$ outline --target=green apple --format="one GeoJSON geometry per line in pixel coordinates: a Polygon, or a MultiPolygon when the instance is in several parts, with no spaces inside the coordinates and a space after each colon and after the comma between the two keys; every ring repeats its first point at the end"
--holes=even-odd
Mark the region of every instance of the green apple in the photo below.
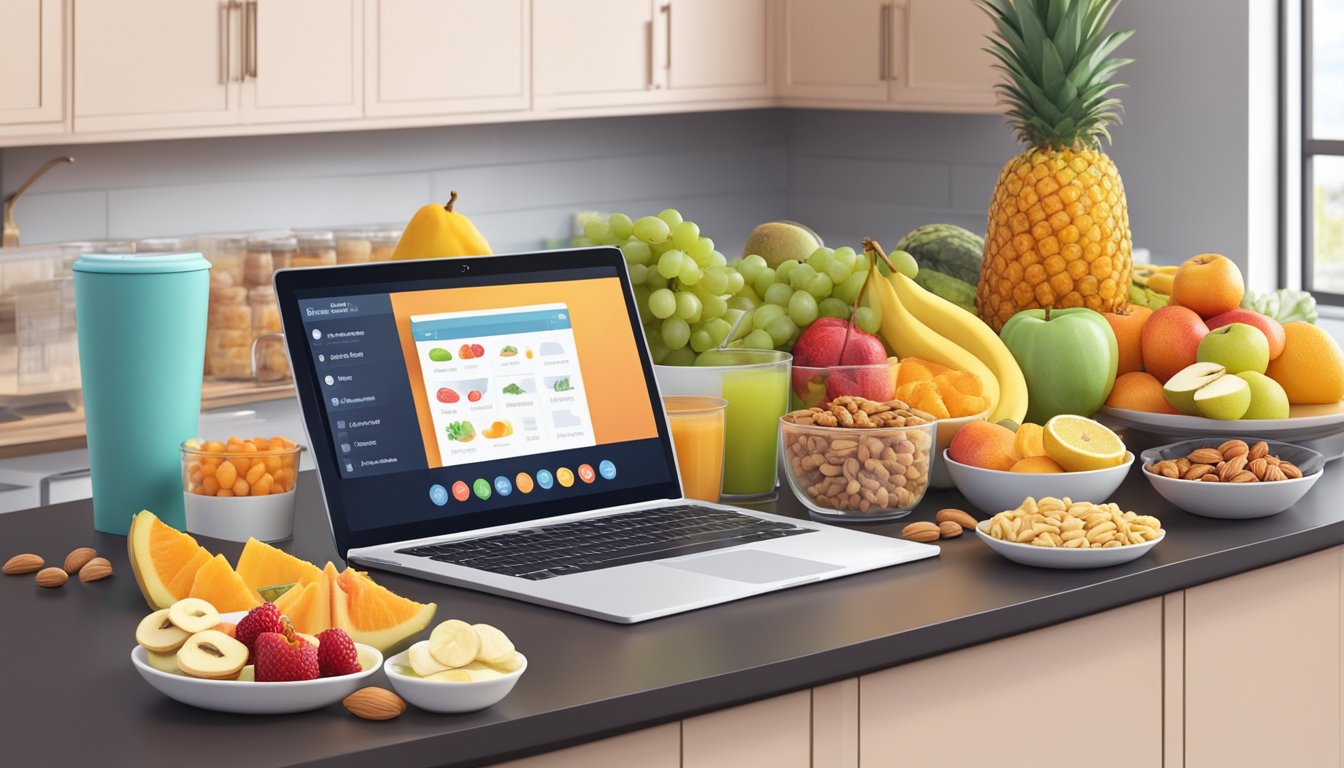
{"type": "Polygon", "coordinates": [[[1199,343],[1196,358],[1197,362],[1212,362],[1223,366],[1229,374],[1237,374],[1246,371],[1265,372],[1269,362],[1269,345],[1265,334],[1254,326],[1244,323],[1232,323],[1210,331],[1199,343]]]}
{"type": "Polygon", "coordinates": [[[1246,380],[1234,375],[1223,375],[1196,391],[1194,395],[1194,403],[1199,415],[1208,418],[1222,420],[1239,420],[1246,413],[1251,403],[1251,388],[1246,380]]]}
{"type": "Polygon", "coordinates": [[[1041,309],[1024,310],[1012,316],[1003,327],[1000,336],[1021,368],[1028,386],[1029,402],[1025,421],[1042,425],[1058,414],[1093,415],[1106,400],[1114,384],[1118,363],[1118,344],[1110,325],[1101,314],[1087,308],[1070,308],[1061,310],[1041,309]]]}
{"type": "Polygon", "coordinates": [[[1196,392],[1225,374],[1226,370],[1221,364],[1207,363],[1194,363],[1179,371],[1163,385],[1164,396],[1171,405],[1184,413],[1191,415],[1200,415],[1194,401],[1196,392]]]}
{"type": "Polygon", "coordinates": [[[1279,383],[1266,375],[1252,371],[1235,374],[1247,382],[1251,391],[1251,401],[1249,407],[1242,419],[1284,419],[1289,417],[1289,401],[1284,389],[1279,383]]]}

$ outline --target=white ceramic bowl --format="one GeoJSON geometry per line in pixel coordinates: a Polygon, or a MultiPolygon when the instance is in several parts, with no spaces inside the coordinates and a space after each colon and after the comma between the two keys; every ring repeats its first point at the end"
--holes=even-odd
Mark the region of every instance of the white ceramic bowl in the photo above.
{"type": "Polygon", "coordinates": [[[224,498],[184,493],[186,528],[189,533],[229,541],[243,542],[252,537],[269,542],[292,538],[295,512],[296,490],[291,490],[285,493],[256,496],[224,498]]]}
{"type": "MultiPolygon", "coordinates": [[[[146,649],[136,644],[131,653],[132,663],[141,676],[154,688],[175,701],[209,710],[245,714],[279,714],[303,712],[324,707],[339,702],[359,688],[383,663],[382,654],[373,647],[356,643],[362,670],[355,674],[304,681],[286,682],[266,682],[198,679],[179,673],[164,672],[149,665],[146,649]]],[[[223,621],[238,621],[247,612],[235,612],[221,615],[223,621]]]]}
{"type": "Polygon", "coordinates": [[[527,668],[527,658],[523,656],[523,665],[517,670],[494,679],[470,682],[433,681],[402,673],[398,668],[409,668],[408,649],[388,658],[383,664],[384,671],[394,690],[408,702],[424,710],[439,713],[460,713],[480,710],[496,704],[508,695],[527,668]]]}
{"type": "Polygon", "coordinates": [[[1219,437],[1188,440],[1144,451],[1141,456],[1144,475],[1160,495],[1176,507],[1199,516],[1223,519],[1250,519],[1270,516],[1287,510],[1303,497],[1321,477],[1325,461],[1322,454],[1307,448],[1277,441],[1267,441],[1270,454],[1297,465],[1303,472],[1302,478],[1268,482],[1242,483],[1208,483],[1190,480],[1173,479],[1147,471],[1146,467],[1163,460],[1185,456],[1197,448],[1217,445],[1225,439],[1243,439],[1249,444],[1256,442],[1256,438],[1219,437]]]}
{"type": "Polygon", "coordinates": [[[977,525],[976,532],[979,538],[993,550],[1010,561],[1029,566],[1058,569],[1081,569],[1113,566],[1133,561],[1141,557],[1164,539],[1166,535],[1165,529],[1159,538],[1144,543],[1108,548],[1079,548],[1045,547],[1004,541],[990,536],[988,532],[989,520],[984,520],[977,525]]]}
{"type": "Polygon", "coordinates": [[[1050,496],[1097,503],[1105,503],[1124,481],[1134,460],[1134,455],[1127,451],[1124,463],[1111,468],[1079,472],[1049,473],[1020,473],[975,467],[954,461],[943,451],[943,461],[956,487],[974,506],[991,515],[1018,507],[1026,497],[1040,498],[1050,496]]]}

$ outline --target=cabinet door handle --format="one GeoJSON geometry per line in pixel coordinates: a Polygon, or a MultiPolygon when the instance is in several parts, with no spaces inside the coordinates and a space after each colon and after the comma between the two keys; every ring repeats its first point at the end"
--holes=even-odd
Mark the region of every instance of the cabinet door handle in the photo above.
{"type": "Polygon", "coordinates": [[[226,85],[229,79],[229,50],[231,46],[231,9],[233,2],[220,2],[219,10],[219,84],[226,85]]]}
{"type": "Polygon", "coordinates": [[[905,65],[898,69],[894,67],[892,61],[896,53],[894,48],[895,40],[895,32],[894,27],[897,13],[900,13],[902,39],[904,43],[901,55],[908,55],[909,41],[908,28],[909,6],[907,0],[895,0],[890,6],[886,27],[888,38],[887,53],[885,57],[885,64],[888,81],[899,82],[903,79],[902,73],[906,70],[905,65]]]}
{"type": "Polygon", "coordinates": [[[243,8],[245,24],[244,40],[246,68],[243,78],[250,77],[256,79],[258,75],[258,47],[257,43],[258,17],[259,18],[257,0],[243,0],[243,8]]]}
{"type": "Polygon", "coordinates": [[[672,22],[672,5],[670,1],[661,6],[660,10],[665,16],[665,43],[666,47],[665,58],[665,69],[670,73],[672,58],[672,50],[671,52],[672,38],[671,24],[672,22]]]}
{"type": "Polygon", "coordinates": [[[890,42],[891,6],[885,3],[880,6],[879,29],[879,80],[884,82],[888,80],[889,76],[890,42]]]}

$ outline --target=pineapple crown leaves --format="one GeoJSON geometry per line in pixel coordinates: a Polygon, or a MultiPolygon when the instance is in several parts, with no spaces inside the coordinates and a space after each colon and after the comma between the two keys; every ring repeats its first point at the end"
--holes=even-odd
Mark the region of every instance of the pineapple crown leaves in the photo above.
{"type": "Polygon", "coordinates": [[[1104,34],[1104,29],[1120,0],[975,0],[994,22],[998,35],[989,37],[990,47],[983,49],[998,59],[995,68],[1006,74],[1006,81],[994,86],[1008,108],[1007,116],[1019,139],[1031,146],[1058,149],[1079,146],[1098,148],[1101,136],[1110,142],[1109,124],[1120,124],[1121,103],[1109,94],[1123,85],[1110,81],[1116,71],[1133,60],[1109,57],[1113,51],[1133,34],[1133,30],[1104,34]]]}

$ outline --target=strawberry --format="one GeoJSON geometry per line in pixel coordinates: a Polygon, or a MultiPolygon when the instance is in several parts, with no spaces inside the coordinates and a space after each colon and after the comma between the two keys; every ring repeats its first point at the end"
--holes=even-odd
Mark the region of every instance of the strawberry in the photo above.
{"type": "Polygon", "coordinates": [[[283,633],[285,628],[283,617],[273,602],[266,602],[253,609],[237,623],[234,634],[237,640],[245,645],[251,650],[258,636],[266,632],[283,633]]]}
{"type": "Polygon", "coordinates": [[[358,658],[358,652],[353,641],[345,631],[339,628],[330,628],[318,634],[318,661],[321,677],[328,677],[352,674],[362,671],[358,658]]]}
{"type": "Polygon", "coordinates": [[[279,682],[313,680],[319,677],[320,673],[317,648],[295,634],[290,625],[285,633],[265,632],[256,637],[253,653],[255,680],[259,682],[279,682]]]}

